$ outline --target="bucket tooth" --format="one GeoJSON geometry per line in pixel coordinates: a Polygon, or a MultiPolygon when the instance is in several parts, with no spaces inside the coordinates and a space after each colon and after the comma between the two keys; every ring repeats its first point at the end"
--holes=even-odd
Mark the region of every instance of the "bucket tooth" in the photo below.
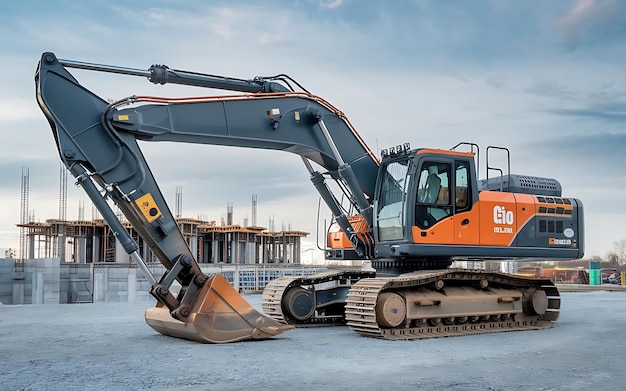
{"type": "Polygon", "coordinates": [[[183,322],[172,317],[167,307],[160,305],[146,310],[145,317],[147,324],[160,333],[165,335],[207,343],[223,343],[250,340],[267,339],[294,328],[293,326],[282,324],[260,313],[237,292],[223,276],[217,274],[210,277],[199,292],[196,299],[192,305],[187,321],[183,322]]]}

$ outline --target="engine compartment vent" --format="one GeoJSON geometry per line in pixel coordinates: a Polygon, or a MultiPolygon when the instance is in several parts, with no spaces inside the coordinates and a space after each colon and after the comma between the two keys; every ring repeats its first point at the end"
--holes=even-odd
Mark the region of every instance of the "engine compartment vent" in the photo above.
{"type": "Polygon", "coordinates": [[[501,191],[506,192],[529,194],[549,196],[561,197],[562,191],[561,185],[556,179],[515,174],[511,174],[485,179],[479,180],[479,190],[501,191]]]}

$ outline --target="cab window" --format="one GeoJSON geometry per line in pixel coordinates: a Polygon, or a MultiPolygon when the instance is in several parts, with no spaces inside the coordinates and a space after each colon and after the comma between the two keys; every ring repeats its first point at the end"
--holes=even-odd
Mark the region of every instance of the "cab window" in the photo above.
{"type": "Polygon", "coordinates": [[[417,194],[416,211],[416,223],[420,228],[425,229],[429,228],[438,221],[451,215],[452,213],[452,206],[450,194],[451,178],[451,164],[438,162],[425,162],[420,169],[417,194]]]}
{"type": "Polygon", "coordinates": [[[405,219],[405,204],[408,198],[407,195],[411,178],[408,168],[408,161],[401,161],[388,164],[383,171],[382,184],[377,214],[378,224],[378,232],[380,240],[397,240],[402,239],[404,235],[405,219]]]}
{"type": "Polygon", "coordinates": [[[464,211],[469,209],[470,203],[469,196],[470,192],[469,185],[469,171],[468,162],[461,162],[457,161],[455,164],[455,202],[456,212],[464,211]]]}

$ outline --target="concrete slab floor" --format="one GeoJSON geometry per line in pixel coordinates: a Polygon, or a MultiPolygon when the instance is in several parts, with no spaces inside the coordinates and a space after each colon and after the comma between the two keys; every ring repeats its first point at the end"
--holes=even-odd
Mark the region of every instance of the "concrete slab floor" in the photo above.
{"type": "MultiPolygon", "coordinates": [[[[147,326],[143,319],[143,312],[150,304],[105,303],[101,304],[0,306],[0,390],[233,390],[256,389],[279,390],[531,390],[623,390],[621,375],[626,357],[626,292],[603,292],[562,293],[561,316],[553,329],[412,341],[387,341],[361,337],[347,327],[321,327],[293,330],[270,340],[219,345],[206,345],[160,335],[147,326]]],[[[260,309],[261,295],[244,295],[248,301],[260,309]]]]}

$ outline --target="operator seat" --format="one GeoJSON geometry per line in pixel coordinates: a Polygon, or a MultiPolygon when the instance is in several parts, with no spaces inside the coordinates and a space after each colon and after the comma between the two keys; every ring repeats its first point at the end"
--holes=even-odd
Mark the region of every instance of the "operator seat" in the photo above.
{"type": "Polygon", "coordinates": [[[439,195],[441,188],[441,180],[437,174],[437,167],[432,165],[429,169],[429,175],[427,179],[426,186],[426,190],[422,202],[427,203],[435,203],[439,195]]]}

